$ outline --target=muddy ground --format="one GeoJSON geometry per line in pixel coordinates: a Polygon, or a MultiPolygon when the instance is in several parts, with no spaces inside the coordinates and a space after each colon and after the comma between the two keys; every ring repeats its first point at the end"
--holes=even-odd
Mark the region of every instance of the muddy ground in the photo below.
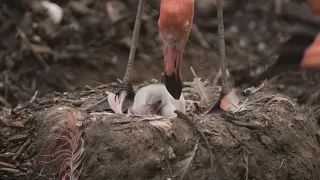
{"type": "MultiPolygon", "coordinates": [[[[39,96],[55,91],[60,92],[69,91],[89,85],[94,86],[117,81],[117,78],[122,79],[125,69],[128,56],[136,8],[136,4],[126,6],[122,1],[113,2],[113,6],[116,12],[106,13],[106,1],[56,1],[63,7],[64,13],[62,21],[59,25],[54,25],[48,19],[46,13],[38,9],[40,0],[26,1],[20,0],[19,3],[8,1],[1,3],[0,54],[1,83],[0,92],[7,102],[1,103],[14,106],[19,102],[29,101],[37,90],[39,96]],[[45,61],[50,70],[46,71],[46,66],[40,61],[45,61]],[[24,34],[28,37],[28,41],[20,36],[24,34]],[[28,42],[32,43],[32,48],[28,47],[28,42]]],[[[274,62],[275,50],[281,42],[285,40],[288,35],[285,29],[296,24],[303,24],[319,27],[319,19],[311,15],[305,3],[294,1],[283,6],[282,15],[276,16],[273,9],[274,4],[268,1],[241,1],[237,2],[225,1],[225,23],[228,66],[233,76],[237,78],[241,77],[242,69],[262,67],[274,62]]],[[[192,66],[199,77],[212,79],[216,74],[219,68],[217,26],[215,6],[211,1],[202,1],[197,3],[193,28],[186,49],[183,65],[183,74],[184,80],[189,81],[194,79],[189,67],[192,66]]],[[[157,27],[159,0],[147,4],[141,30],[139,45],[136,55],[133,78],[134,83],[139,83],[153,78],[160,79],[160,74],[163,70],[162,41],[157,27]]],[[[303,93],[285,92],[299,98],[304,93],[309,94],[317,88],[313,85],[309,86],[309,81],[286,82],[287,75],[284,79],[274,83],[277,85],[292,86],[303,93]]],[[[238,87],[246,82],[235,82],[238,87]]]]}
{"type": "MultiPolygon", "coordinates": [[[[165,121],[167,129],[157,131],[150,122],[158,119],[127,123],[131,118],[119,115],[89,114],[84,113],[85,152],[86,156],[81,179],[163,179],[170,178],[177,173],[177,165],[186,154],[191,152],[192,162],[187,175],[189,179],[319,179],[319,146],[317,140],[315,115],[310,115],[310,110],[304,109],[304,104],[310,95],[319,89],[319,74],[309,71],[289,71],[280,73],[257,93],[248,97],[252,109],[237,113],[235,117],[230,116],[194,117],[197,127],[179,118],[165,121]],[[293,103],[294,107],[288,102],[271,104],[267,103],[273,97],[287,97],[293,103]]],[[[39,10],[39,1],[8,1],[1,2],[0,21],[0,103],[6,107],[1,111],[0,162],[0,175],[2,179],[43,179],[58,178],[60,162],[56,161],[44,167],[40,162],[51,128],[67,116],[60,106],[67,105],[72,107],[71,112],[78,112],[79,107],[86,108],[105,96],[105,91],[113,91],[116,86],[104,85],[122,79],[125,70],[133,27],[136,5],[134,1],[112,1],[115,12],[110,14],[106,7],[107,1],[92,1],[88,0],[76,1],[54,1],[64,9],[63,21],[58,25],[54,25],[48,19],[46,13],[39,10]],[[15,107],[18,103],[22,103],[11,112],[9,107],[15,107]],[[36,91],[37,98],[33,100],[36,91]]],[[[233,85],[241,90],[247,88],[246,82],[240,81],[243,71],[255,70],[274,62],[275,51],[288,35],[286,28],[299,24],[320,28],[320,19],[311,15],[305,3],[298,1],[290,1],[284,5],[280,15],[275,15],[273,2],[264,0],[232,1],[225,1],[225,22],[227,59],[233,85]]],[[[219,69],[217,25],[215,4],[210,1],[197,1],[194,23],[185,52],[183,76],[184,81],[193,81],[193,76],[190,69],[191,65],[199,77],[212,82],[219,69]]],[[[147,2],[141,30],[139,45],[136,55],[133,78],[134,84],[139,84],[152,78],[159,79],[163,68],[162,44],[157,27],[159,1],[147,2]]],[[[200,101],[193,87],[185,87],[186,100],[200,101]]],[[[191,102],[188,113],[191,117],[198,114],[191,102]]],[[[219,92],[209,91],[210,99],[214,100],[219,92]]],[[[137,121],[142,118],[132,118],[137,121]]],[[[315,105],[312,112],[317,110],[315,105]]],[[[201,108],[206,105],[200,103],[201,108]]]]}

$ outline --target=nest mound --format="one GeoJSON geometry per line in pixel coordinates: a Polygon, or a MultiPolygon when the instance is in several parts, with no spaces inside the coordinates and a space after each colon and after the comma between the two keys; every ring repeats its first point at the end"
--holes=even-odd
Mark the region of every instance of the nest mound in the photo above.
{"type": "Polygon", "coordinates": [[[184,88],[188,106],[188,115],[179,114],[178,118],[150,117],[136,117],[123,114],[114,114],[107,111],[93,112],[89,113],[83,110],[105,95],[105,91],[111,91],[115,88],[111,84],[101,89],[84,90],[66,94],[50,94],[15,110],[15,116],[6,116],[8,125],[6,134],[17,134],[1,141],[6,146],[2,150],[2,156],[6,152],[18,152],[11,155],[7,153],[7,157],[1,156],[2,161],[12,165],[10,173],[3,171],[0,175],[6,179],[37,179],[58,178],[59,174],[64,175],[69,172],[74,176],[81,175],[79,179],[162,179],[187,177],[187,179],[257,179],[320,179],[319,144],[317,140],[317,134],[318,126],[315,118],[310,117],[307,111],[302,109],[295,103],[283,95],[275,93],[266,86],[256,93],[246,97],[241,95],[241,99],[248,98],[248,108],[240,112],[206,116],[198,115],[192,103],[199,103],[200,98],[193,87],[184,88]],[[57,148],[62,148],[65,143],[53,140],[60,126],[72,129],[76,146],[72,147],[72,158],[62,155],[58,158],[57,148]],[[51,162],[44,165],[41,161],[50,162],[45,160],[43,155],[50,151],[56,153],[51,162]],[[71,172],[68,165],[59,170],[62,163],[66,159],[73,165],[71,172]],[[69,122],[67,127],[64,122],[69,122]]]}

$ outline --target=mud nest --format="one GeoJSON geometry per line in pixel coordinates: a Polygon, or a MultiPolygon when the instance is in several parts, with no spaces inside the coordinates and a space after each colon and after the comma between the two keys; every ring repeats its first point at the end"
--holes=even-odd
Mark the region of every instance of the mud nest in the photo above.
{"type": "MultiPolygon", "coordinates": [[[[8,127],[2,128],[0,163],[7,168],[0,172],[3,179],[57,179],[71,172],[74,177],[78,175],[83,179],[180,179],[184,177],[188,179],[320,179],[319,145],[317,139],[318,124],[315,117],[309,115],[309,110],[302,109],[291,99],[270,89],[267,85],[252,95],[243,95],[241,90],[236,91],[241,100],[247,104],[244,109],[234,113],[229,112],[207,116],[197,115],[204,104],[192,82],[187,84],[183,92],[187,100],[187,116],[179,113],[177,118],[167,118],[155,116],[139,117],[129,116],[125,114],[114,114],[108,111],[93,111],[89,112],[84,110],[103,97],[107,91],[113,91],[115,86],[111,84],[101,87],[81,90],[73,93],[57,94],[50,94],[19,107],[12,112],[4,110],[2,118],[8,127]],[[66,142],[63,135],[72,139],[69,147],[66,142]],[[62,134],[66,129],[70,130],[68,134],[62,134]],[[197,108],[193,104],[198,104],[201,108],[197,108]],[[59,136],[60,140],[56,141],[59,136]]],[[[207,91],[214,92],[209,98],[211,103],[218,94],[219,88],[206,84],[207,91]]]]}

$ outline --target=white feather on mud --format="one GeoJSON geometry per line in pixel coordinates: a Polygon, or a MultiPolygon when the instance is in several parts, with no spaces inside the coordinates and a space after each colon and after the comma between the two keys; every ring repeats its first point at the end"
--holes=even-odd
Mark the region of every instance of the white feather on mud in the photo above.
{"type": "Polygon", "coordinates": [[[207,106],[209,105],[207,95],[206,91],[205,93],[204,85],[201,81],[201,78],[198,78],[195,72],[192,67],[190,67],[192,74],[193,72],[194,78],[193,83],[194,83],[196,88],[195,88],[201,97],[201,102],[205,103],[206,107],[207,106]]]}
{"type": "Polygon", "coordinates": [[[210,98],[208,98],[208,96],[209,90],[206,88],[205,87],[207,83],[206,82],[202,82],[201,79],[196,77],[196,79],[195,77],[192,83],[192,86],[197,93],[198,93],[200,97],[200,101],[199,104],[201,106],[207,106],[210,102],[210,98]]]}
{"type": "Polygon", "coordinates": [[[196,151],[198,148],[198,141],[197,141],[192,151],[186,154],[186,158],[183,159],[177,162],[175,166],[176,168],[173,178],[176,179],[183,180],[186,176],[188,173],[192,163],[193,158],[194,159],[196,151]]]}

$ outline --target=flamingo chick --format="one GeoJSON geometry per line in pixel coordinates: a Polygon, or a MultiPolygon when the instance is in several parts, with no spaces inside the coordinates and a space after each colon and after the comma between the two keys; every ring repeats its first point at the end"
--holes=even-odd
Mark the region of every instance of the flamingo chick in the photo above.
{"type": "Polygon", "coordinates": [[[129,110],[129,114],[144,115],[157,114],[163,116],[177,116],[174,112],[176,109],[184,113],[185,113],[185,100],[183,95],[182,93],[179,100],[174,99],[171,94],[167,91],[165,86],[161,84],[153,84],[141,88],[136,94],[134,100],[133,106],[129,110]]]}
{"type": "Polygon", "coordinates": [[[180,98],[182,90],[182,65],[184,48],[186,44],[193,23],[194,9],[194,0],[162,0],[160,7],[160,15],[158,23],[159,28],[164,44],[164,55],[165,77],[165,85],[170,94],[176,99],[180,98]]]}

